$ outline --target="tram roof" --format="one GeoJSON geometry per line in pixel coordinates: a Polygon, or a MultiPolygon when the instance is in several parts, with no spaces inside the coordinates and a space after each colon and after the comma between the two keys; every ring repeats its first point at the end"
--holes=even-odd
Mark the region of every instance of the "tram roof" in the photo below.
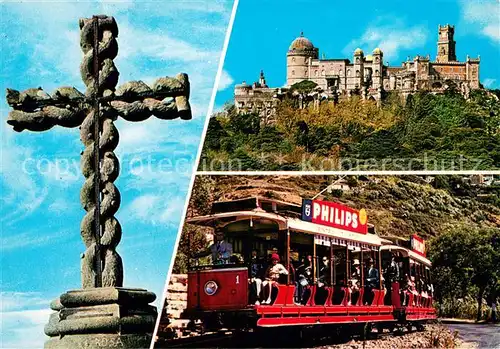
{"type": "Polygon", "coordinates": [[[321,235],[327,237],[338,239],[340,243],[345,242],[354,242],[376,246],[380,246],[387,242],[377,235],[371,233],[363,234],[304,221],[294,217],[288,217],[273,213],[267,212],[259,208],[253,210],[216,213],[203,216],[188,218],[186,222],[192,224],[213,227],[224,227],[236,222],[251,221],[254,229],[259,226],[263,228],[273,225],[281,230],[287,229],[308,234],[321,235]]]}
{"type": "Polygon", "coordinates": [[[431,267],[431,261],[424,256],[421,255],[413,251],[401,246],[393,245],[386,245],[381,247],[381,250],[384,250],[394,252],[400,252],[404,255],[402,256],[410,257],[410,259],[412,259],[429,267],[431,267]]]}

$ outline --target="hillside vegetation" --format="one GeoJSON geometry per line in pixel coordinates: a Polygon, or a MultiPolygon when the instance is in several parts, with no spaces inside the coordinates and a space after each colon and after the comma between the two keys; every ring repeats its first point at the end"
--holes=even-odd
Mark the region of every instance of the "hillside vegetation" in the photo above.
{"type": "Polygon", "coordinates": [[[297,99],[290,97],[279,104],[274,123],[264,124],[256,114],[237,115],[234,105],[227,105],[224,111],[213,116],[210,121],[200,164],[200,170],[334,170],[342,169],[373,170],[465,170],[500,169],[500,91],[477,90],[472,92],[469,100],[465,100],[453,87],[441,95],[419,92],[409,97],[405,104],[399,96],[389,94],[380,107],[374,101],[362,101],[358,96],[335,104],[331,102],[322,102],[319,108],[310,107],[299,109],[297,99]]]}

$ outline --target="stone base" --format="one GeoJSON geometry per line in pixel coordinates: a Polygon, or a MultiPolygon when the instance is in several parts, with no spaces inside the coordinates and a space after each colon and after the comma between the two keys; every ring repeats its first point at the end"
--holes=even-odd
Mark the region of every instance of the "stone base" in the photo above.
{"type": "Polygon", "coordinates": [[[48,323],[45,327],[45,333],[52,338],[44,344],[46,349],[55,348],[73,348],[77,349],[84,348],[148,348],[151,342],[151,338],[157,315],[156,307],[149,305],[156,297],[153,293],[140,289],[107,287],[72,291],[65,293],[51,303],[51,308],[56,311],[51,316],[48,323]]]}
{"type": "Polygon", "coordinates": [[[151,343],[152,335],[125,334],[121,335],[117,334],[90,334],[86,335],[67,335],[61,338],[50,338],[45,344],[44,349],[93,349],[106,348],[149,349],[151,343]]]}

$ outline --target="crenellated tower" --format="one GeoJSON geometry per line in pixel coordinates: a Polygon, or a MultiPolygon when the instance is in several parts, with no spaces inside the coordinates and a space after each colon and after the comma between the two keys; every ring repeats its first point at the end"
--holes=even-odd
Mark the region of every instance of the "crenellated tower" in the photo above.
{"type": "Polygon", "coordinates": [[[456,54],[456,43],[454,37],[455,27],[448,24],[444,26],[439,25],[438,29],[438,48],[436,61],[440,63],[453,62],[457,61],[456,54]]]}

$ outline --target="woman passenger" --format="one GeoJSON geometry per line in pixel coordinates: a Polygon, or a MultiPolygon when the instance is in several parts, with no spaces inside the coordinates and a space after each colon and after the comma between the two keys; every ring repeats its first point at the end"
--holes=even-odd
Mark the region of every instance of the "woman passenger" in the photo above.
{"type": "Polygon", "coordinates": [[[279,257],[277,253],[273,253],[271,257],[271,265],[267,268],[265,281],[263,283],[263,289],[267,291],[268,296],[266,300],[261,303],[264,304],[271,304],[272,286],[278,284],[280,275],[288,275],[288,272],[284,266],[279,262],[279,257]]]}

